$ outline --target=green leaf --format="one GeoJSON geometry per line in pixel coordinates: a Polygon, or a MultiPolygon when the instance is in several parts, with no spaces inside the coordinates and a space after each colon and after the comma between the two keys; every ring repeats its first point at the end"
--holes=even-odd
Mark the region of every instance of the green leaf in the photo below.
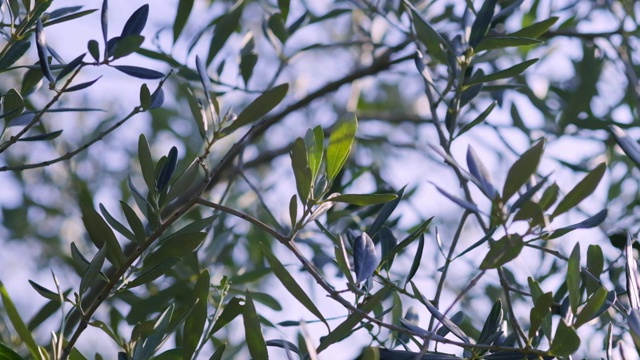
{"type": "Polygon", "coordinates": [[[334,127],[330,136],[327,151],[327,179],[331,182],[333,181],[344,165],[350,153],[352,144],[355,138],[358,123],[355,115],[352,114],[339,120],[334,127]]]}
{"type": "Polygon", "coordinates": [[[58,130],[51,132],[37,135],[26,137],[19,138],[18,141],[26,142],[35,141],[51,140],[57,138],[64,131],[62,130],[58,130]]]}
{"type": "Polygon", "coordinates": [[[324,132],[321,126],[317,126],[312,130],[310,129],[306,132],[304,140],[308,158],[307,160],[310,170],[311,168],[312,182],[314,182],[319,172],[322,162],[324,150],[324,132]]]}
{"type": "Polygon", "coordinates": [[[301,287],[290,273],[266,245],[260,243],[260,246],[264,255],[268,262],[274,274],[291,295],[292,295],[306,308],[319,319],[329,328],[329,326],[320,311],[315,305],[313,301],[301,287]]]}
{"type": "Polygon", "coordinates": [[[609,292],[602,286],[597,289],[587,301],[578,314],[574,326],[576,329],[595,318],[595,316],[599,315],[599,311],[604,304],[609,292]]]}
{"type": "Polygon", "coordinates": [[[250,291],[247,290],[243,314],[243,319],[245,330],[245,340],[251,356],[255,359],[268,359],[269,355],[267,349],[260,325],[260,320],[253,301],[250,291]]]}
{"type": "Polygon", "coordinates": [[[206,62],[207,66],[211,63],[218,53],[222,48],[232,33],[235,31],[239,24],[243,9],[244,3],[243,1],[238,1],[234,7],[230,9],[216,21],[216,25],[213,33],[214,33],[209,50],[206,62]]]}
{"type": "Polygon", "coordinates": [[[556,331],[554,338],[549,349],[549,353],[558,356],[568,356],[574,353],[579,348],[580,344],[580,339],[575,330],[566,323],[564,319],[560,319],[556,331]]]}
{"type": "Polygon", "coordinates": [[[427,310],[445,327],[454,335],[467,344],[470,344],[470,341],[466,333],[455,324],[452,320],[448,318],[437,309],[429,300],[424,297],[415,284],[411,282],[412,289],[416,298],[427,307],[427,310]]]}
{"type": "Polygon", "coordinates": [[[574,247],[568,261],[567,276],[567,286],[569,295],[569,299],[571,307],[573,314],[577,314],[577,310],[581,302],[581,298],[582,292],[580,287],[581,283],[581,279],[580,274],[581,270],[580,261],[580,243],[578,242],[574,247]]]}
{"type": "Polygon", "coordinates": [[[25,360],[21,356],[8,347],[6,346],[2,343],[0,343],[0,359],[5,360],[25,360]]]}
{"type": "Polygon", "coordinates": [[[136,66],[122,65],[114,65],[112,67],[128,75],[142,79],[162,79],[165,75],[158,71],[146,68],[136,66]]]}
{"type": "Polygon", "coordinates": [[[120,201],[121,206],[127,220],[127,221],[133,232],[135,241],[141,244],[146,240],[146,235],[143,223],[138,217],[134,210],[126,203],[122,201],[120,201]]]}
{"type": "Polygon", "coordinates": [[[484,324],[479,337],[478,338],[478,344],[484,344],[491,345],[491,344],[496,333],[498,333],[502,324],[503,316],[503,312],[501,300],[497,300],[494,304],[484,324]]]}
{"type": "Polygon", "coordinates": [[[31,356],[35,359],[42,359],[36,343],[31,333],[23,321],[18,312],[3,283],[0,280],[0,296],[4,309],[20,340],[26,345],[30,352],[31,356]]]}
{"type": "Polygon", "coordinates": [[[339,236],[337,240],[337,245],[334,249],[334,253],[336,258],[336,262],[339,268],[346,277],[350,285],[356,285],[354,280],[350,269],[351,269],[350,263],[349,263],[347,251],[345,246],[343,237],[339,236]]]}
{"type": "Polygon", "coordinates": [[[551,217],[555,217],[571,209],[579,204],[583,200],[594,192],[601,180],[606,169],[606,164],[603,162],[597,166],[578,183],[560,202],[554,211],[551,217]]]}
{"type": "Polygon", "coordinates": [[[414,231],[410,234],[397,245],[392,248],[389,252],[382,257],[380,264],[383,264],[388,261],[422,235],[428,228],[430,224],[433,219],[433,216],[425,221],[414,231]]]}
{"type": "Polygon", "coordinates": [[[259,96],[243,110],[231,124],[223,130],[228,134],[243,126],[259,120],[279,104],[283,100],[287,93],[289,85],[285,83],[266,91],[259,96]]]}
{"type": "Polygon", "coordinates": [[[411,6],[412,22],[419,40],[426,46],[428,54],[443,64],[447,64],[447,56],[444,49],[451,50],[444,38],[426,22],[413,6],[411,6]]]}
{"type": "Polygon", "coordinates": [[[412,279],[416,273],[421,263],[425,240],[424,238],[424,234],[422,234],[419,239],[418,246],[409,272],[405,281],[405,286],[410,283],[412,279]]]}
{"type": "Polygon", "coordinates": [[[233,320],[239,315],[243,313],[245,305],[241,304],[242,299],[237,297],[233,297],[224,307],[220,315],[217,320],[214,324],[210,333],[212,335],[222,328],[227,324],[233,320]]]}
{"type": "Polygon", "coordinates": [[[66,65],[64,67],[58,74],[56,77],[55,81],[56,83],[72,72],[81,65],[86,53],[84,53],[74,59],[66,65]]]}
{"type": "Polygon", "coordinates": [[[510,36],[518,37],[537,38],[539,37],[548,31],[550,27],[554,25],[557,21],[559,17],[551,17],[551,18],[532,24],[528,26],[509,35],[510,36]]]}
{"type": "Polygon", "coordinates": [[[525,71],[529,67],[538,61],[539,59],[534,59],[528,60],[513,66],[504,70],[482,76],[476,77],[472,77],[469,82],[465,84],[465,87],[469,87],[478,84],[490,82],[513,77],[518,75],[525,71]]]}
{"type": "Polygon", "coordinates": [[[396,198],[386,203],[381,209],[378,215],[372,224],[367,232],[373,236],[375,236],[378,231],[391,215],[401,200],[405,190],[406,186],[403,186],[396,194],[396,198]]]}
{"type": "Polygon", "coordinates": [[[486,50],[491,50],[504,48],[509,47],[516,47],[534,45],[544,43],[541,41],[536,39],[523,37],[505,36],[503,37],[485,37],[478,45],[474,50],[478,52],[486,50]]]}
{"type": "MultiPolygon", "coordinates": [[[[551,306],[555,301],[555,300],[549,291],[549,295],[545,295],[542,290],[538,282],[533,279],[534,278],[528,277],[528,283],[534,304],[537,304],[538,299],[544,296],[551,296],[551,300],[541,300],[540,306],[536,312],[536,316],[545,311],[544,306],[551,306]]],[[[547,316],[542,317],[541,324],[543,333],[548,340],[551,341],[551,329],[552,325],[550,312],[547,316]]]]}
{"type": "Polygon", "coordinates": [[[622,149],[627,156],[633,161],[638,168],[640,168],[640,145],[623,130],[619,127],[614,125],[610,125],[609,129],[614,138],[618,144],[622,149]]]}
{"type": "Polygon", "coordinates": [[[174,44],[175,44],[187,22],[189,16],[193,8],[194,0],[179,0],[177,12],[173,24],[173,40],[174,44]]]}
{"type": "Polygon", "coordinates": [[[54,79],[50,69],[48,58],[48,50],[47,46],[42,22],[40,18],[38,18],[36,24],[36,47],[39,60],[39,64],[43,74],[48,80],[50,83],[54,83],[54,79]]]}
{"type": "Polygon", "coordinates": [[[50,300],[56,301],[60,301],[60,296],[61,295],[56,292],[50,290],[41,285],[40,285],[35,282],[31,280],[27,280],[33,288],[42,296],[50,300]]]}
{"type": "Polygon", "coordinates": [[[481,8],[478,12],[475,20],[472,25],[470,34],[469,39],[469,45],[474,48],[482,41],[489,29],[491,24],[497,0],[485,0],[481,8]]]}
{"type": "Polygon", "coordinates": [[[297,221],[297,197],[294,193],[291,198],[289,204],[289,213],[291,225],[292,229],[296,225],[297,221]]]}
{"type": "Polygon", "coordinates": [[[286,22],[288,15],[290,7],[290,0],[278,0],[278,7],[282,15],[283,22],[286,22]]]}
{"type": "Polygon", "coordinates": [[[606,218],[608,214],[608,209],[604,209],[596,214],[578,223],[567,226],[556,230],[550,234],[546,236],[546,239],[549,240],[565,235],[567,233],[577,229],[583,229],[592,228],[601,224],[606,218]]]}
{"type": "Polygon", "coordinates": [[[195,191],[199,191],[205,187],[206,175],[202,165],[196,158],[179,177],[172,184],[163,203],[168,204],[181,196],[193,195],[195,191]]]}
{"type": "Polygon", "coordinates": [[[253,74],[253,72],[258,60],[258,56],[255,52],[250,52],[245,54],[241,54],[239,67],[241,75],[244,82],[246,88],[253,74]]]}
{"type": "Polygon", "coordinates": [[[346,318],[347,319],[335,328],[325,337],[321,338],[321,342],[317,350],[318,353],[326,349],[331,345],[347,337],[353,333],[353,328],[364,318],[364,314],[368,314],[384,300],[389,292],[390,288],[388,286],[381,289],[370,297],[362,304],[358,307],[360,311],[354,312],[346,318]]]}
{"type": "Polygon", "coordinates": [[[138,271],[142,273],[133,280],[126,284],[126,288],[129,289],[148,283],[167,273],[171,268],[181,261],[181,259],[176,257],[171,257],[153,266],[144,266],[138,271]]]}
{"type": "Polygon", "coordinates": [[[90,203],[81,202],[82,217],[83,223],[93,243],[99,248],[106,247],[107,254],[106,255],[108,260],[117,267],[119,267],[126,261],[122,250],[112,230],[106,222],[96,211],[90,203]]]}
{"type": "Polygon", "coordinates": [[[169,326],[175,306],[175,304],[170,304],[172,305],[162,313],[156,321],[153,327],[153,331],[149,337],[144,341],[144,345],[142,346],[141,351],[135,351],[132,360],[143,360],[150,359],[169,331],[169,326]]]}
{"type": "Polygon", "coordinates": [[[141,46],[145,39],[145,37],[137,34],[132,34],[120,39],[117,43],[113,52],[113,60],[124,57],[133,53],[137,51],[141,46]]]}
{"type": "Polygon", "coordinates": [[[491,269],[501,267],[518,256],[524,246],[523,238],[518,234],[509,234],[511,235],[506,235],[492,244],[489,251],[480,265],[481,270],[491,269]]]}
{"type": "Polygon", "coordinates": [[[290,155],[298,194],[303,205],[306,206],[307,203],[310,197],[312,182],[312,173],[307,162],[307,152],[303,138],[297,138],[290,151],[290,155]]]}
{"type": "Polygon", "coordinates": [[[82,277],[80,285],[80,295],[84,294],[87,289],[93,285],[95,280],[100,273],[107,253],[107,246],[103,246],[96,254],[89,264],[85,272],[82,277]]]}
{"type": "Polygon", "coordinates": [[[174,257],[182,258],[193,252],[204,240],[207,234],[204,232],[197,232],[195,233],[191,233],[181,234],[167,238],[165,243],[156,250],[151,253],[144,261],[144,266],[147,267],[156,265],[161,263],[167,259],[174,257]]]}
{"type": "Polygon", "coordinates": [[[149,144],[144,134],[140,134],[140,136],[138,139],[138,160],[140,163],[140,168],[142,171],[142,175],[149,191],[155,192],[156,184],[154,173],[153,159],[151,157],[151,150],[149,150],[149,144]]]}
{"type": "Polygon", "coordinates": [[[218,347],[209,359],[210,360],[221,360],[223,359],[223,355],[226,348],[226,344],[222,344],[222,345],[218,347]]]}
{"type": "MultiPolygon", "coordinates": [[[[550,320],[550,316],[554,302],[553,296],[551,292],[546,293],[541,295],[534,299],[534,307],[530,311],[530,326],[528,334],[528,338],[532,339],[535,337],[538,330],[543,323],[550,320]]],[[[548,337],[550,334],[545,333],[548,337]]]]}
{"type": "Polygon", "coordinates": [[[89,40],[87,46],[88,51],[92,57],[96,62],[100,62],[100,56],[99,45],[97,41],[95,40],[89,40]]]}
{"type": "Polygon", "coordinates": [[[182,344],[183,352],[183,359],[191,359],[197,347],[203,332],[205,323],[207,319],[207,308],[210,280],[209,272],[205,269],[200,275],[194,287],[192,295],[191,310],[185,321],[183,335],[183,340],[182,344]]]}
{"type": "Polygon", "coordinates": [[[331,198],[330,201],[335,202],[339,202],[346,203],[359,206],[366,206],[380,204],[395,200],[398,196],[395,194],[343,194],[331,198]]]}
{"type": "Polygon", "coordinates": [[[156,188],[158,192],[162,192],[167,186],[175,170],[177,164],[177,160],[178,154],[177,149],[174,145],[170,150],[167,156],[167,159],[163,165],[156,179],[156,188]]]}
{"type": "MultiPolygon", "coordinates": [[[[594,276],[597,279],[599,279],[604,269],[604,257],[602,249],[599,245],[591,244],[593,245],[589,245],[587,252],[587,268],[590,274],[594,276]]],[[[587,288],[587,293],[590,294],[596,290],[600,288],[599,282],[589,276],[585,276],[585,281],[587,288]]]]}
{"type": "Polygon", "coordinates": [[[21,94],[15,89],[10,89],[3,97],[2,105],[3,113],[3,117],[5,120],[5,124],[7,124],[20,115],[23,111],[25,107],[23,98],[21,94]]]}
{"type": "Polygon", "coordinates": [[[13,43],[10,47],[0,59],[0,71],[4,71],[11,66],[23,56],[30,48],[31,42],[27,40],[20,40],[13,43]]]}
{"type": "Polygon", "coordinates": [[[128,229],[111,215],[104,206],[103,204],[99,204],[100,211],[107,222],[113,229],[124,236],[131,241],[136,242],[137,240],[135,235],[128,229]]]}
{"type": "Polygon", "coordinates": [[[543,150],[544,144],[544,140],[541,140],[524,153],[511,167],[508,172],[506,180],[503,189],[502,196],[502,200],[506,202],[526,183],[535,172],[538,166],[543,150]]]}

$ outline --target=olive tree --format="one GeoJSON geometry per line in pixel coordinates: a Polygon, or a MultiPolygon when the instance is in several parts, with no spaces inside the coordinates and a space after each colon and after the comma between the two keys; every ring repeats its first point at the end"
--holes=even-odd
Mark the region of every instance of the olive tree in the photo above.
{"type": "MultiPolygon", "coordinates": [[[[634,139],[638,106],[637,12],[632,2],[487,0],[483,1],[179,1],[169,4],[139,3],[128,13],[120,0],[73,6],[50,0],[7,0],[0,5],[2,13],[0,178],[17,201],[2,204],[2,247],[17,244],[50,271],[16,289],[0,284],[0,357],[8,359],[104,359],[179,359],[360,357],[364,359],[537,359],[626,356],[640,348],[640,328],[635,213],[640,146],[634,139]],[[29,315],[19,293],[39,296],[37,311],[29,315]],[[104,349],[91,349],[92,337],[110,344],[104,349]],[[96,38],[77,40],[85,26],[96,38]],[[55,51],[63,41],[70,52],[55,51]]],[[[0,281],[25,276],[0,263],[0,281]]]]}

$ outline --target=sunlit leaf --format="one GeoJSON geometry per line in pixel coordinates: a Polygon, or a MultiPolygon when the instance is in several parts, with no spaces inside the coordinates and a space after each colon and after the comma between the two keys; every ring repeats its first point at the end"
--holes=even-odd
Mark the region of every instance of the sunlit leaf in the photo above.
{"type": "Polygon", "coordinates": [[[244,1],[238,1],[234,7],[230,9],[217,20],[214,30],[214,35],[211,42],[206,61],[207,66],[211,63],[218,53],[222,48],[230,36],[236,29],[238,27],[244,6],[244,1]]]}
{"type": "Polygon", "coordinates": [[[20,339],[27,347],[31,355],[35,359],[42,359],[37,344],[34,339],[31,332],[27,327],[18,312],[6,288],[2,282],[0,282],[0,297],[2,301],[4,311],[20,339]]]}
{"type": "Polygon", "coordinates": [[[484,270],[487,269],[497,268],[502,266],[517,257],[520,253],[524,245],[522,237],[517,234],[509,234],[511,235],[506,235],[492,244],[489,251],[482,262],[479,268],[484,270]]]}
{"type": "Polygon", "coordinates": [[[289,85],[285,83],[264,92],[246,107],[244,109],[230,125],[225,128],[225,133],[230,133],[243,126],[259,120],[265,115],[279,104],[284,98],[287,93],[289,85]]]}
{"type": "Polygon", "coordinates": [[[606,299],[608,295],[608,291],[602,286],[597,289],[587,301],[585,305],[581,308],[576,318],[574,325],[575,328],[578,328],[584,324],[590,321],[600,314],[602,313],[599,311],[604,304],[606,299]]]}
{"type": "Polygon", "coordinates": [[[564,320],[565,319],[560,319],[556,331],[554,338],[549,349],[549,353],[558,356],[568,356],[574,353],[579,347],[581,341],[574,328],[568,325],[564,320]]]}
{"type": "Polygon", "coordinates": [[[559,18],[557,17],[551,17],[551,18],[534,23],[528,26],[509,35],[510,36],[519,37],[538,38],[549,30],[551,26],[555,24],[559,18]]]}
{"type": "Polygon", "coordinates": [[[329,139],[329,143],[327,149],[327,177],[329,181],[333,181],[344,165],[350,153],[353,141],[354,141],[357,129],[357,120],[354,115],[350,115],[343,118],[337,122],[333,129],[329,139]]]}
{"type": "Polygon", "coordinates": [[[36,47],[39,60],[40,67],[44,76],[47,78],[50,83],[54,83],[54,79],[52,74],[50,68],[48,60],[48,52],[47,47],[46,40],[41,19],[38,19],[36,25],[36,47]]]}

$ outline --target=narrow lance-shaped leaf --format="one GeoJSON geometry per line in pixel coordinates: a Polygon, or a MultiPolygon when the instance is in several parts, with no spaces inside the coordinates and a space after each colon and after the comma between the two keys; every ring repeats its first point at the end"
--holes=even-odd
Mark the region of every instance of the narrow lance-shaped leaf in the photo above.
{"type": "Polygon", "coordinates": [[[306,308],[319,319],[329,327],[324,317],[306,293],[298,284],[294,278],[267,246],[261,243],[260,245],[263,253],[269,264],[274,274],[287,290],[292,295],[306,308]]]}
{"type": "Polygon", "coordinates": [[[84,294],[87,289],[92,286],[95,280],[99,275],[105,259],[107,251],[107,246],[103,246],[96,254],[89,264],[81,280],[80,287],[80,295],[84,294]]]}
{"type": "Polygon", "coordinates": [[[205,269],[198,278],[194,287],[192,295],[192,308],[185,321],[183,335],[183,343],[182,341],[183,355],[183,359],[191,359],[197,347],[201,337],[207,317],[207,306],[210,282],[210,276],[208,270],[205,269]]]}
{"type": "Polygon", "coordinates": [[[20,40],[15,42],[14,42],[0,59],[0,71],[3,71],[13,65],[17,61],[28,51],[31,46],[31,42],[27,40],[20,40]]]}
{"type": "Polygon", "coordinates": [[[467,201],[450,194],[449,193],[438,186],[432,183],[440,193],[458,205],[471,212],[476,213],[480,212],[480,211],[476,204],[467,201]]]}
{"type": "Polygon", "coordinates": [[[173,42],[175,43],[179,37],[183,29],[187,22],[189,16],[193,8],[194,0],[179,0],[178,5],[176,16],[173,23],[173,42]]]}
{"type": "Polygon", "coordinates": [[[244,5],[244,1],[239,1],[233,8],[219,18],[215,27],[213,36],[206,61],[207,66],[211,63],[228,39],[238,26],[244,5]]]}
{"type": "Polygon", "coordinates": [[[354,268],[356,276],[356,282],[359,283],[365,281],[372,276],[378,264],[378,261],[373,241],[367,233],[364,232],[355,239],[353,247],[354,268]]]}
{"type": "Polygon", "coordinates": [[[418,270],[422,260],[422,256],[425,242],[424,234],[422,234],[419,239],[418,246],[410,269],[405,282],[405,286],[410,283],[412,279],[418,270]]]}
{"type": "Polygon", "coordinates": [[[165,274],[174,266],[182,260],[176,257],[172,257],[167,259],[156,265],[148,267],[144,267],[140,270],[141,274],[131,281],[125,284],[127,289],[129,289],[152,282],[156,279],[165,274]]]}
{"type": "Polygon", "coordinates": [[[391,215],[401,200],[405,190],[406,186],[403,186],[396,194],[396,198],[388,202],[383,206],[378,215],[372,224],[367,232],[373,236],[376,234],[381,227],[391,215]]]}
{"type": "MultiPolygon", "coordinates": [[[[546,293],[541,295],[534,299],[534,307],[530,311],[530,326],[528,336],[531,339],[535,337],[537,332],[551,313],[552,307],[554,303],[553,295],[550,291],[546,293]]],[[[551,334],[547,334],[545,330],[544,332],[548,339],[551,334]]]]}
{"type": "Polygon", "coordinates": [[[528,60],[513,66],[504,70],[478,77],[474,77],[467,83],[464,85],[467,87],[478,84],[490,82],[513,77],[518,75],[525,71],[529,67],[538,61],[539,59],[535,58],[535,59],[528,60]]]}
{"type": "Polygon", "coordinates": [[[560,202],[554,211],[551,217],[555,217],[571,209],[577,205],[588,196],[592,194],[595,190],[603,176],[606,169],[606,163],[601,163],[582,179],[560,202]]]}
{"type": "Polygon", "coordinates": [[[482,40],[486,34],[490,27],[495,9],[496,4],[497,0],[485,0],[479,12],[478,10],[476,19],[472,25],[471,30],[469,41],[469,45],[475,48],[482,40]]]}
{"type": "Polygon", "coordinates": [[[350,335],[354,327],[363,319],[365,315],[372,311],[377,306],[378,306],[387,295],[389,291],[389,287],[384,287],[367,299],[362,305],[358,307],[360,311],[353,313],[347,317],[347,319],[335,328],[326,336],[322,340],[316,351],[319,353],[335,343],[350,335]]]}
{"type": "Polygon", "coordinates": [[[244,311],[244,306],[241,302],[241,298],[233,297],[225,304],[224,308],[211,329],[210,334],[214,334],[221,329],[227,324],[233,320],[244,311]]]}
{"type": "Polygon", "coordinates": [[[99,248],[106,247],[107,251],[106,257],[114,266],[120,266],[124,263],[125,259],[123,252],[112,230],[106,222],[96,211],[91,204],[81,202],[82,218],[83,222],[91,240],[99,248]]]}
{"type": "Polygon", "coordinates": [[[306,206],[311,193],[312,179],[311,180],[312,174],[307,162],[307,151],[304,142],[301,138],[297,138],[291,149],[290,154],[298,194],[303,205],[306,206]]]}
{"type": "Polygon", "coordinates": [[[176,167],[178,154],[177,149],[174,145],[170,150],[168,155],[167,160],[164,164],[156,181],[156,188],[160,193],[166,188],[176,167]]]}
{"type": "Polygon", "coordinates": [[[265,115],[279,104],[284,98],[287,93],[289,85],[285,83],[266,91],[259,96],[243,110],[231,124],[225,128],[225,133],[230,133],[243,126],[261,119],[265,115]]]}
{"type": "Polygon", "coordinates": [[[580,262],[580,244],[576,243],[569,258],[567,270],[567,276],[566,280],[570,304],[573,314],[577,314],[577,309],[581,302],[581,297],[582,293],[581,288],[581,280],[580,273],[581,269],[580,262]]]}
{"type": "Polygon", "coordinates": [[[81,65],[86,53],[84,53],[74,59],[66,65],[65,66],[58,74],[55,80],[55,82],[57,82],[73,71],[79,66],[81,65]]]}
{"type": "Polygon", "coordinates": [[[601,286],[595,291],[587,301],[585,305],[580,310],[576,318],[575,322],[574,327],[577,328],[595,318],[595,316],[599,315],[599,310],[605,303],[606,297],[607,299],[608,292],[605,288],[601,286]]]}
{"type": "Polygon", "coordinates": [[[41,19],[38,19],[36,25],[36,30],[35,34],[36,38],[36,44],[37,52],[39,60],[40,67],[44,76],[48,79],[50,83],[54,83],[54,79],[52,74],[50,68],[48,60],[48,53],[45,36],[41,19]]]}
{"type": "Polygon", "coordinates": [[[327,151],[327,177],[329,181],[333,181],[344,165],[350,153],[357,129],[357,120],[354,115],[350,115],[337,122],[330,136],[327,151]]]}
{"type": "Polygon", "coordinates": [[[518,234],[509,234],[511,235],[506,235],[492,244],[489,251],[480,265],[480,269],[484,270],[488,269],[497,268],[516,258],[520,253],[524,245],[522,237],[518,234]]]}
{"type": "Polygon", "coordinates": [[[101,12],[101,26],[104,44],[105,44],[105,48],[104,52],[105,60],[107,57],[107,53],[108,53],[107,49],[108,37],[108,0],[103,0],[101,12]]]}
{"type": "Polygon", "coordinates": [[[633,139],[623,130],[617,126],[613,125],[608,128],[618,144],[622,149],[627,156],[635,163],[638,168],[640,168],[640,145],[633,139]]]}
{"type": "Polygon", "coordinates": [[[640,309],[640,282],[636,260],[635,259],[633,253],[632,241],[631,237],[628,234],[627,242],[625,249],[625,260],[626,282],[626,286],[629,298],[629,303],[632,309],[636,310],[640,309]]]}
{"type": "Polygon", "coordinates": [[[164,77],[165,75],[158,71],[140,67],[136,66],[122,65],[114,65],[113,67],[118,70],[128,75],[139,78],[144,79],[159,79],[164,77]]]}
{"type": "Polygon", "coordinates": [[[64,92],[72,92],[82,90],[89,87],[99,80],[102,76],[99,77],[93,80],[75,85],[64,89],[64,92]]]}
{"type": "Polygon", "coordinates": [[[467,154],[467,165],[471,174],[477,179],[480,190],[490,199],[494,199],[497,193],[492,183],[491,177],[489,172],[484,165],[472,147],[469,144],[467,154]]]}
{"type": "Polygon", "coordinates": [[[596,214],[578,223],[561,228],[556,230],[546,237],[550,240],[562,236],[571,231],[578,229],[583,229],[592,228],[597,226],[601,224],[606,218],[608,214],[608,209],[604,209],[596,214]]]}
{"type": "Polygon", "coordinates": [[[247,290],[243,314],[243,318],[245,330],[245,338],[250,355],[255,359],[267,359],[269,358],[267,349],[260,325],[259,315],[256,310],[252,297],[251,292],[247,290]]]}
{"type": "Polygon", "coordinates": [[[519,37],[538,38],[549,30],[551,26],[555,24],[559,18],[557,17],[551,17],[551,18],[537,22],[526,27],[509,35],[515,37],[519,37]]]}
{"type": "Polygon", "coordinates": [[[140,35],[146,24],[148,16],[149,10],[149,4],[144,4],[133,13],[129,18],[125,24],[122,31],[120,37],[124,38],[131,35],[140,35]]]}
{"type": "Polygon", "coordinates": [[[447,57],[444,48],[451,50],[450,48],[442,36],[430,26],[426,20],[424,20],[417,10],[408,1],[404,4],[410,8],[414,27],[418,38],[426,47],[429,55],[437,60],[441,63],[446,64],[447,62],[447,57]]]}
{"type": "Polygon", "coordinates": [[[465,343],[469,344],[470,340],[465,332],[457,326],[457,325],[438,310],[429,300],[425,298],[413,282],[411,282],[412,288],[414,294],[418,299],[421,302],[426,306],[428,311],[444,326],[449,329],[449,331],[465,343]]]}
{"type": "Polygon", "coordinates": [[[324,132],[321,126],[317,126],[312,129],[308,129],[305,135],[304,140],[307,151],[309,168],[311,169],[312,177],[312,182],[314,182],[317,176],[320,169],[323,157],[324,149],[324,132]]]}
{"type": "Polygon", "coordinates": [[[395,200],[397,198],[397,194],[343,194],[331,198],[331,202],[339,202],[351,204],[360,206],[364,206],[380,204],[395,200]]]}
{"type": "Polygon", "coordinates": [[[34,359],[42,359],[38,346],[33,337],[31,332],[27,327],[18,312],[4,284],[0,280],[0,296],[4,309],[19,338],[27,347],[31,355],[34,359]]]}
{"type": "Polygon", "coordinates": [[[507,201],[515,194],[518,189],[524,185],[535,172],[538,166],[543,150],[544,140],[541,140],[524,153],[511,167],[508,172],[506,180],[503,188],[502,197],[503,201],[507,201]]]}

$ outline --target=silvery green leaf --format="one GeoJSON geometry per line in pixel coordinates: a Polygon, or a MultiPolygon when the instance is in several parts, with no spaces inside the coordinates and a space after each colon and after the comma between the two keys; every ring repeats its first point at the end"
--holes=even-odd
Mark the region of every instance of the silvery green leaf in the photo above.
{"type": "Polygon", "coordinates": [[[481,161],[479,157],[471,146],[469,145],[466,158],[467,158],[467,164],[469,171],[477,181],[477,184],[480,189],[488,198],[493,199],[496,197],[497,193],[492,183],[491,177],[489,172],[481,161]]]}
{"type": "Polygon", "coordinates": [[[356,282],[360,283],[367,280],[371,276],[372,276],[378,264],[378,260],[376,255],[375,246],[369,235],[364,232],[354,240],[353,253],[354,251],[354,268],[356,276],[356,282]]]}
{"type": "Polygon", "coordinates": [[[48,57],[48,50],[46,44],[46,40],[41,19],[38,19],[36,25],[36,44],[37,52],[39,60],[40,67],[42,71],[44,76],[48,79],[50,83],[54,83],[54,79],[49,66],[48,57]]]}

